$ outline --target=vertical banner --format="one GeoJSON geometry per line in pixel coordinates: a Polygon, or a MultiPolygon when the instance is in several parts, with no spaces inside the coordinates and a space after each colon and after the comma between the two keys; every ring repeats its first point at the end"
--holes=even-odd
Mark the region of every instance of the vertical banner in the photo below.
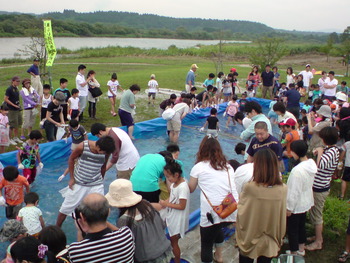
{"type": "Polygon", "coordinates": [[[46,64],[47,67],[52,67],[56,54],[56,48],[54,42],[52,31],[51,22],[51,20],[43,20],[44,26],[44,33],[45,45],[48,56],[46,64]]]}

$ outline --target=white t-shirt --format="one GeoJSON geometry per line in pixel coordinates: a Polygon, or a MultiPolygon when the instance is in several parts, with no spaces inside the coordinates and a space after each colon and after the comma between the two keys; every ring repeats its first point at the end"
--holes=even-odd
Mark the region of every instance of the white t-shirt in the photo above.
{"type": "Polygon", "coordinates": [[[350,141],[348,141],[344,143],[342,147],[345,152],[345,167],[350,167],[350,141]]]}
{"type": "Polygon", "coordinates": [[[74,110],[78,110],[79,108],[79,97],[76,98],[70,97],[68,100],[70,104],[70,109],[74,110]]]}
{"type": "Polygon", "coordinates": [[[81,86],[81,84],[86,82],[85,77],[83,74],[79,73],[78,73],[76,77],[76,87],[79,91],[79,96],[85,97],[83,96],[88,96],[88,85],[86,84],[85,86],[81,86]]]}
{"type": "Polygon", "coordinates": [[[222,90],[222,82],[221,78],[217,78],[216,81],[216,87],[218,90],[218,92],[221,92],[222,90]]]}
{"type": "Polygon", "coordinates": [[[311,71],[302,70],[304,71],[300,72],[300,73],[303,77],[303,80],[304,86],[309,86],[310,84],[310,82],[313,77],[313,75],[311,71]]]}
{"type": "Polygon", "coordinates": [[[158,82],[156,80],[152,79],[148,82],[148,85],[149,93],[156,93],[157,91],[158,86],[158,82]]]}
{"type": "Polygon", "coordinates": [[[41,210],[38,208],[34,206],[29,206],[31,207],[24,207],[19,211],[18,216],[18,217],[22,218],[24,226],[28,229],[28,234],[33,235],[40,232],[42,229],[41,224],[39,219],[42,214],[41,210]]]}
{"type": "Polygon", "coordinates": [[[108,87],[109,85],[110,89],[108,89],[108,94],[106,94],[110,97],[118,95],[117,94],[117,92],[119,84],[118,80],[112,81],[113,80],[109,80],[107,84],[108,87]],[[110,90],[111,88],[111,92],[110,90]]]}
{"type": "Polygon", "coordinates": [[[246,129],[250,126],[250,125],[252,121],[250,118],[246,117],[242,120],[242,124],[245,130],[246,129]]]}
{"type": "Polygon", "coordinates": [[[205,197],[202,191],[204,191],[213,206],[217,206],[221,204],[221,203],[231,190],[234,197],[238,203],[238,194],[236,190],[235,182],[234,177],[234,171],[232,167],[228,164],[228,172],[225,170],[216,170],[212,168],[209,161],[203,161],[196,164],[192,169],[190,173],[190,176],[198,179],[198,185],[201,190],[200,201],[200,211],[201,215],[200,220],[200,226],[205,227],[212,226],[212,224],[207,218],[206,214],[209,212],[212,216],[215,224],[222,222],[235,222],[236,220],[237,210],[225,219],[221,218],[215,213],[205,197]],[[228,176],[230,176],[231,185],[231,189],[230,188],[228,176]]]}
{"type": "Polygon", "coordinates": [[[246,163],[246,164],[239,166],[236,170],[234,175],[235,181],[236,189],[239,195],[242,191],[244,186],[247,182],[251,181],[253,176],[254,164],[252,163],[246,163]]]}
{"type": "Polygon", "coordinates": [[[189,222],[189,213],[190,191],[186,181],[180,184],[174,188],[174,183],[170,187],[170,193],[169,202],[175,204],[179,204],[181,199],[187,199],[186,208],[183,210],[175,209],[171,208],[167,208],[167,212],[166,221],[170,237],[179,234],[182,238],[185,236],[185,232],[188,230],[189,222]]]}
{"type": "Polygon", "coordinates": [[[333,80],[330,80],[328,77],[325,82],[325,84],[330,85],[330,86],[334,85],[334,88],[330,89],[328,89],[324,88],[324,95],[327,96],[335,96],[336,94],[336,87],[338,84],[338,80],[334,78],[333,80]]]}
{"type": "Polygon", "coordinates": [[[295,74],[291,74],[293,75],[287,75],[286,80],[287,78],[286,87],[289,88],[289,84],[294,83],[294,80],[295,74]]]}

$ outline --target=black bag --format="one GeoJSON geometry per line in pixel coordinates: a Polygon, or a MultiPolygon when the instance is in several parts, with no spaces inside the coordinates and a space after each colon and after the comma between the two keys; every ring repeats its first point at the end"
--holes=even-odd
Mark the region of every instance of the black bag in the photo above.
{"type": "Polygon", "coordinates": [[[89,87],[89,89],[88,89],[94,99],[95,98],[101,96],[103,94],[102,90],[98,87],[93,88],[89,87]]]}

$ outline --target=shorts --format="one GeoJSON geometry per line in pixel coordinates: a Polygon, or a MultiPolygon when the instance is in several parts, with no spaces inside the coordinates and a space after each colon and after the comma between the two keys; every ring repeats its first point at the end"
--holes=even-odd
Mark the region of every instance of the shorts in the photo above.
{"type": "Polygon", "coordinates": [[[71,151],[73,151],[77,148],[80,143],[71,143],[71,151]]]}
{"type": "Polygon", "coordinates": [[[129,127],[134,125],[134,121],[132,116],[131,113],[128,112],[121,109],[119,109],[118,112],[118,114],[120,118],[122,126],[126,126],[129,127]]]}
{"type": "Polygon", "coordinates": [[[42,106],[41,111],[41,115],[40,119],[42,120],[46,118],[47,108],[43,108],[42,106]]]}
{"type": "Polygon", "coordinates": [[[79,115],[79,110],[77,109],[71,109],[70,111],[71,119],[74,119],[78,117],[79,115]]]}
{"type": "Polygon", "coordinates": [[[37,173],[36,167],[32,167],[34,168],[27,168],[23,169],[23,175],[27,180],[29,184],[32,184],[34,181],[36,177],[36,173],[37,173]]]}
{"type": "Polygon", "coordinates": [[[314,200],[314,206],[311,208],[310,213],[310,219],[313,225],[318,225],[323,224],[323,210],[325,201],[330,191],[328,190],[329,191],[321,192],[313,192],[314,200]]]}
{"type": "Polygon", "coordinates": [[[148,93],[148,97],[151,97],[151,95],[154,100],[156,96],[156,93],[150,92],[148,93]]]}
{"type": "Polygon", "coordinates": [[[113,96],[108,96],[108,98],[115,98],[117,96],[115,95],[111,95],[113,96]]]}
{"type": "Polygon", "coordinates": [[[207,135],[210,135],[214,137],[215,138],[219,137],[218,136],[218,131],[215,129],[208,129],[207,131],[207,135]]]}
{"type": "Polygon", "coordinates": [[[22,112],[18,110],[9,110],[8,112],[8,116],[10,128],[19,128],[22,124],[23,121],[22,116],[22,112]]]}
{"type": "Polygon", "coordinates": [[[24,128],[28,129],[26,128],[32,127],[34,126],[35,118],[36,120],[36,115],[33,114],[33,108],[31,109],[25,109],[23,112],[23,128],[24,128]]]}
{"type": "Polygon", "coordinates": [[[61,213],[67,215],[71,215],[76,207],[80,204],[84,197],[91,193],[98,193],[102,195],[104,195],[104,185],[102,184],[97,185],[93,186],[83,186],[76,184],[75,184],[73,188],[73,190],[71,190],[68,186],[59,191],[62,195],[64,198],[64,200],[59,211],[61,213]]]}
{"type": "Polygon", "coordinates": [[[350,182],[350,167],[345,167],[344,170],[342,178],[343,181],[350,182]]]}
{"type": "Polygon", "coordinates": [[[176,120],[172,120],[174,119],[170,120],[167,123],[167,129],[168,131],[172,131],[179,132],[181,129],[181,120],[180,122],[176,120]]]}
{"type": "Polygon", "coordinates": [[[142,199],[144,199],[150,202],[151,203],[158,203],[159,201],[160,192],[162,191],[158,190],[155,190],[157,191],[150,192],[134,191],[137,195],[138,194],[142,196],[142,199]]]}
{"type": "Polygon", "coordinates": [[[223,93],[224,96],[227,97],[231,96],[233,94],[231,93],[223,93]]]}
{"type": "Polygon", "coordinates": [[[20,209],[22,208],[22,204],[18,204],[20,205],[9,205],[6,207],[5,208],[6,218],[9,219],[17,219],[18,214],[20,209]]]}
{"type": "Polygon", "coordinates": [[[131,175],[133,170],[135,169],[133,168],[128,168],[130,169],[121,171],[117,170],[117,175],[115,176],[119,179],[125,179],[130,180],[131,175]]]}

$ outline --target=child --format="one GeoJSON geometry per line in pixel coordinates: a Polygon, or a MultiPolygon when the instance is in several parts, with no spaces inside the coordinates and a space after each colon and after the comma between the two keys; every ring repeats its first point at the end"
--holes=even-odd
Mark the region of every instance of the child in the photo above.
{"type": "Polygon", "coordinates": [[[152,79],[148,82],[148,90],[149,88],[148,95],[148,104],[150,104],[150,101],[151,95],[153,100],[152,102],[154,107],[155,98],[156,94],[159,90],[158,83],[155,79],[155,74],[151,74],[150,78],[152,79]]]}
{"type": "Polygon", "coordinates": [[[68,100],[68,110],[70,117],[70,119],[74,119],[78,120],[79,114],[79,90],[75,88],[73,89],[72,90],[72,95],[68,100]]]}
{"type": "Polygon", "coordinates": [[[311,100],[306,100],[302,108],[302,109],[306,110],[306,113],[309,113],[312,107],[311,102],[311,100]]]}
{"type": "Polygon", "coordinates": [[[244,157],[246,150],[246,145],[243,143],[238,143],[235,147],[235,151],[237,155],[243,155],[244,157]]]}
{"type": "Polygon", "coordinates": [[[321,98],[322,94],[321,89],[320,91],[320,86],[317,84],[315,84],[315,86],[313,90],[312,102],[313,102],[317,99],[321,98]]]}
{"type": "Polygon", "coordinates": [[[295,120],[292,118],[287,118],[287,119],[280,123],[280,125],[285,127],[286,136],[284,140],[282,141],[282,145],[283,147],[286,146],[286,151],[284,151],[283,155],[289,158],[292,158],[290,147],[291,143],[294,141],[299,140],[299,133],[295,128],[296,124],[297,124],[295,120]]]}
{"type": "Polygon", "coordinates": [[[245,112],[245,105],[248,101],[247,98],[247,94],[245,91],[243,94],[242,92],[241,98],[239,102],[239,111],[244,112],[245,112]]]}
{"type": "Polygon", "coordinates": [[[25,188],[27,193],[30,192],[29,184],[26,178],[22,176],[20,176],[17,168],[13,166],[8,166],[4,168],[3,173],[4,178],[0,183],[0,197],[2,197],[2,189],[4,189],[4,197],[6,201],[7,206],[5,207],[6,215],[7,219],[16,219],[19,211],[22,207],[24,192],[23,188],[25,188]]]}
{"type": "Polygon", "coordinates": [[[208,76],[208,77],[204,82],[202,86],[205,88],[207,88],[209,85],[214,86],[214,81],[215,75],[214,73],[210,73],[208,76]]]}
{"type": "Polygon", "coordinates": [[[4,153],[5,151],[5,147],[8,147],[10,142],[9,135],[9,122],[7,114],[8,114],[8,109],[7,105],[3,104],[0,109],[1,109],[0,118],[0,153],[4,153]]]}
{"type": "Polygon", "coordinates": [[[63,109],[63,113],[64,121],[68,121],[68,104],[67,106],[68,101],[71,96],[71,94],[68,88],[67,89],[68,81],[68,80],[64,78],[61,78],[60,81],[60,87],[55,90],[54,95],[55,97],[56,92],[60,91],[61,92],[65,95],[65,103],[61,105],[63,109]]]}
{"type": "Polygon", "coordinates": [[[280,80],[280,72],[279,74],[278,69],[275,65],[272,69],[274,74],[273,82],[274,84],[273,91],[276,96],[277,94],[277,93],[280,87],[279,78],[280,80]]]}
{"type": "Polygon", "coordinates": [[[29,139],[25,142],[24,142],[20,148],[18,148],[17,158],[18,164],[18,169],[23,169],[23,173],[24,177],[28,180],[29,184],[33,183],[35,179],[37,170],[36,169],[36,161],[40,162],[39,163],[39,167],[42,169],[44,165],[41,161],[39,150],[39,146],[38,142],[44,138],[39,130],[32,130],[29,136],[29,139]]]}
{"type": "Polygon", "coordinates": [[[224,102],[228,102],[230,100],[232,93],[232,85],[233,75],[234,74],[230,73],[227,75],[227,79],[224,79],[222,83],[223,87],[223,90],[222,90],[224,98],[224,102]]]}
{"type": "Polygon", "coordinates": [[[45,119],[46,118],[46,114],[48,105],[52,100],[53,99],[51,93],[50,95],[51,89],[50,85],[46,84],[43,87],[43,94],[41,100],[41,120],[45,119]]]}
{"type": "Polygon", "coordinates": [[[251,72],[248,77],[246,88],[247,88],[247,93],[248,97],[254,97],[255,95],[254,87],[255,83],[255,77],[253,73],[254,72],[251,72]]]}
{"type": "Polygon", "coordinates": [[[280,84],[282,85],[281,86],[277,93],[277,95],[278,95],[280,99],[283,99],[285,97],[285,93],[289,90],[288,89],[285,82],[284,82],[280,84]]]}
{"type": "Polygon", "coordinates": [[[239,105],[237,102],[237,96],[238,95],[234,94],[230,102],[228,102],[227,107],[225,111],[225,116],[227,113],[227,117],[226,128],[228,128],[230,121],[231,119],[234,125],[236,125],[235,118],[234,120],[235,115],[238,111],[239,105]]]}
{"type": "Polygon", "coordinates": [[[278,118],[278,116],[276,112],[274,111],[273,106],[278,102],[279,98],[278,96],[274,96],[274,100],[271,101],[269,105],[269,109],[270,109],[268,113],[268,118],[269,118],[271,122],[275,122],[278,118]]]}
{"type": "Polygon", "coordinates": [[[171,244],[173,249],[174,259],[174,263],[180,263],[180,258],[181,252],[178,243],[179,238],[183,238],[185,235],[185,231],[187,231],[189,222],[189,199],[190,193],[188,185],[184,178],[182,176],[182,170],[180,165],[176,162],[172,160],[168,162],[164,168],[164,174],[168,182],[171,183],[170,190],[170,195],[169,199],[164,201],[162,200],[159,202],[162,207],[167,208],[167,212],[166,221],[169,233],[171,244]]]}
{"type": "Polygon", "coordinates": [[[210,116],[207,119],[207,120],[204,125],[200,130],[200,131],[204,131],[205,127],[208,126],[207,133],[207,135],[210,135],[214,137],[215,138],[217,138],[218,134],[219,126],[219,121],[217,117],[217,109],[215,108],[211,108],[210,112],[210,116]]]}
{"type": "MultiPolygon", "coordinates": [[[[342,150],[343,150],[340,155],[339,162],[339,164],[340,168],[343,164],[344,159],[345,159],[345,163],[344,166],[345,166],[342,178],[341,189],[340,199],[343,199],[345,195],[347,187],[347,184],[350,180],[350,141],[348,140],[342,145],[342,150]]],[[[346,136],[347,140],[348,138],[348,136],[346,136]]]]}
{"type": "MultiPolygon", "coordinates": [[[[180,153],[180,149],[178,145],[176,144],[170,144],[168,145],[166,150],[172,154],[174,160],[178,160],[179,155],[180,153]]],[[[177,161],[180,162],[182,161],[177,161]]]]}
{"type": "Polygon", "coordinates": [[[117,114],[115,111],[115,105],[116,101],[117,91],[119,89],[122,91],[124,91],[120,85],[117,79],[117,74],[115,73],[113,73],[111,77],[111,81],[110,79],[107,84],[108,88],[108,94],[107,94],[111,104],[111,110],[110,112],[114,118],[117,114]]]}
{"type": "Polygon", "coordinates": [[[31,193],[27,193],[24,197],[24,201],[26,205],[26,206],[19,211],[18,216],[18,220],[23,222],[24,226],[28,229],[28,234],[33,236],[36,238],[38,238],[40,232],[45,226],[45,224],[42,215],[42,211],[37,207],[39,202],[39,198],[38,194],[34,192],[29,192],[31,193]]]}
{"type": "Polygon", "coordinates": [[[222,84],[224,77],[225,79],[225,74],[223,72],[219,72],[217,76],[216,83],[216,87],[218,90],[218,92],[219,96],[218,94],[219,103],[221,102],[222,96],[223,92],[222,94],[222,87],[223,89],[222,84]]]}
{"type": "Polygon", "coordinates": [[[312,135],[310,133],[309,135],[308,122],[307,116],[303,116],[302,119],[302,125],[303,137],[302,137],[304,141],[308,142],[311,138],[312,135]]]}

